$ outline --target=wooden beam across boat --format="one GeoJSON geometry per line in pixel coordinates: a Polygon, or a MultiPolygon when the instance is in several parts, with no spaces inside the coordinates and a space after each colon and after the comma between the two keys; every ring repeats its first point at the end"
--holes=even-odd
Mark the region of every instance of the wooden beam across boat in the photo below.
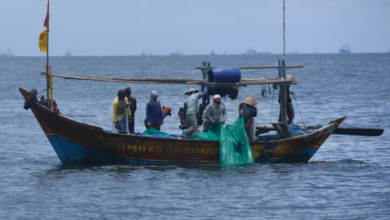
{"type": "MultiPolygon", "coordinates": [[[[236,68],[243,69],[273,69],[282,68],[282,66],[241,66],[243,67],[238,67],[236,68]]],[[[205,70],[209,68],[206,66],[198,66],[200,67],[196,67],[195,69],[200,70],[205,70]]],[[[303,68],[303,66],[301,65],[297,65],[293,66],[286,66],[286,68],[303,68]]],[[[212,69],[217,67],[210,67],[212,69]]]]}
{"type": "MultiPolygon", "coordinates": [[[[184,79],[150,78],[112,78],[100,77],[78,76],[69,76],[56,74],[52,74],[52,77],[62,78],[65,79],[82,80],[101,81],[108,82],[127,83],[150,84],[203,84],[207,82],[202,79],[184,79]]],[[[229,85],[234,86],[261,85],[265,84],[286,83],[290,83],[294,84],[296,83],[295,79],[293,75],[287,75],[287,79],[273,78],[243,78],[240,82],[236,83],[218,83],[208,82],[209,85],[229,85]]],[[[41,72],[40,75],[44,75],[47,73],[41,72]]]]}

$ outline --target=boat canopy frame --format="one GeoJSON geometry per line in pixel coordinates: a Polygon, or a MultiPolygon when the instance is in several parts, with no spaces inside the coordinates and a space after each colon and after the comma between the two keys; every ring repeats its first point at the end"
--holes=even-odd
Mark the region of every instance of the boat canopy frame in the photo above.
{"type": "MultiPolygon", "coordinates": [[[[202,72],[202,79],[180,79],[158,78],[112,78],[100,77],[78,76],[69,76],[57,74],[51,74],[52,77],[67,79],[80,80],[102,81],[107,82],[127,83],[150,84],[197,84],[201,86],[201,91],[204,91],[205,87],[205,82],[212,86],[217,85],[233,86],[237,87],[242,86],[255,85],[278,84],[280,89],[279,90],[280,104],[281,122],[273,123],[272,124],[282,139],[289,136],[287,121],[287,87],[291,85],[298,85],[298,84],[293,75],[286,75],[286,68],[303,68],[303,65],[289,66],[285,66],[285,60],[278,60],[278,66],[242,66],[237,68],[245,70],[252,69],[277,69],[278,73],[278,77],[274,78],[242,78],[238,83],[222,83],[208,82],[208,73],[215,67],[211,67],[210,62],[202,61],[202,66],[194,68],[202,72]]],[[[202,99],[202,104],[206,105],[210,103],[210,97],[208,96],[202,99]]],[[[44,72],[41,72],[40,75],[48,75],[44,72]]]]}
{"type": "MultiPolygon", "coordinates": [[[[52,73],[52,77],[67,79],[78,80],[102,81],[106,82],[127,83],[150,84],[185,84],[189,85],[194,84],[202,85],[203,86],[206,82],[211,85],[222,85],[241,86],[256,85],[277,84],[288,83],[292,84],[297,85],[294,75],[286,75],[282,76],[280,73],[284,66],[249,66],[237,67],[240,69],[278,69],[279,77],[273,78],[242,78],[240,82],[234,83],[223,83],[207,82],[207,71],[217,67],[210,67],[210,63],[203,61],[203,66],[194,68],[202,72],[203,79],[183,79],[161,78],[133,78],[101,77],[79,76],[70,76],[52,73]]],[[[304,66],[288,66],[284,68],[301,68],[304,66]]],[[[46,72],[41,72],[40,75],[46,75],[46,72]]]]}

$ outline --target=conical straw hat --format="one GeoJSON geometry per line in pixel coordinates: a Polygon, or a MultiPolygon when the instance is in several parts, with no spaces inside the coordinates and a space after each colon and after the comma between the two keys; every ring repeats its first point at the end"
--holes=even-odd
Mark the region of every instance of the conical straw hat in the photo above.
{"type": "Polygon", "coordinates": [[[245,98],[244,99],[244,103],[245,103],[252,106],[256,106],[258,103],[258,101],[253,97],[247,97],[245,98]]]}
{"type": "Polygon", "coordinates": [[[286,79],[291,80],[292,80],[291,84],[294,85],[298,85],[298,84],[294,76],[292,75],[288,75],[287,74],[286,79]]]}
{"type": "Polygon", "coordinates": [[[190,92],[197,91],[195,92],[199,92],[199,90],[195,89],[191,87],[190,87],[188,91],[185,93],[186,95],[190,92]]]}

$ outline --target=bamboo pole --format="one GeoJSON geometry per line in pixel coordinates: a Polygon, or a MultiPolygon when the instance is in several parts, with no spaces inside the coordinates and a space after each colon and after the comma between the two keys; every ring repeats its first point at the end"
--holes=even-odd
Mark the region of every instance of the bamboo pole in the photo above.
{"type": "MultiPolygon", "coordinates": [[[[50,84],[49,79],[50,81],[49,76],[49,29],[47,26],[47,49],[46,53],[47,57],[46,74],[47,90],[47,103],[49,104],[47,104],[50,109],[51,106],[50,96],[49,89],[50,87],[49,82],[50,84]]],[[[47,10],[49,10],[50,7],[49,4],[50,1],[48,0],[47,10]]]]}
{"type": "MultiPolygon", "coordinates": [[[[98,77],[78,76],[68,76],[56,74],[52,74],[52,77],[62,78],[66,79],[83,80],[101,81],[112,82],[134,83],[157,84],[185,84],[188,82],[195,82],[202,81],[204,80],[192,79],[175,79],[155,78],[106,78],[98,77]]],[[[47,74],[42,72],[41,75],[44,75],[47,74]]]]}
{"type": "MultiPolygon", "coordinates": [[[[282,66],[244,66],[242,67],[238,67],[236,68],[243,69],[275,69],[282,68],[282,66]]],[[[305,67],[301,65],[298,65],[294,66],[287,66],[284,68],[301,68],[305,67]]],[[[199,66],[201,67],[197,67],[194,69],[200,70],[207,69],[207,67],[199,66]]],[[[218,67],[210,67],[211,69],[216,68],[218,67]]]]}
{"type": "Polygon", "coordinates": [[[52,107],[53,105],[53,92],[52,77],[52,70],[50,66],[49,68],[49,77],[50,81],[49,85],[50,91],[50,103],[52,107]]]}
{"type": "MultiPolygon", "coordinates": [[[[103,78],[99,77],[77,76],[68,76],[55,74],[51,74],[51,77],[63,78],[64,79],[82,80],[101,81],[108,82],[127,83],[150,84],[186,84],[188,85],[193,84],[197,84],[201,85],[207,82],[206,80],[198,79],[171,79],[149,78],[103,78]]],[[[236,83],[218,83],[208,82],[209,85],[228,85],[233,86],[240,85],[238,86],[255,85],[271,84],[280,83],[292,83],[296,79],[291,75],[285,79],[277,78],[243,78],[240,82],[236,83]]],[[[42,72],[41,75],[45,75],[47,73],[42,72]]]]}

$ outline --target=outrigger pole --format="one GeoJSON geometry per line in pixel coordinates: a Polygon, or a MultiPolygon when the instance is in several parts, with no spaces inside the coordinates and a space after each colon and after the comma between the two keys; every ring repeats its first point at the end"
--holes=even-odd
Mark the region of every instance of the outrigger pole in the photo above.
{"type": "MultiPolygon", "coordinates": [[[[246,66],[236,67],[239,69],[275,69],[282,68],[282,66],[280,65],[276,66],[246,66]]],[[[197,67],[194,69],[203,70],[207,70],[208,68],[212,69],[217,67],[211,67],[203,66],[199,66],[201,67],[197,67]]],[[[303,66],[301,65],[297,65],[293,66],[285,66],[285,68],[303,68],[303,66]]]]}

